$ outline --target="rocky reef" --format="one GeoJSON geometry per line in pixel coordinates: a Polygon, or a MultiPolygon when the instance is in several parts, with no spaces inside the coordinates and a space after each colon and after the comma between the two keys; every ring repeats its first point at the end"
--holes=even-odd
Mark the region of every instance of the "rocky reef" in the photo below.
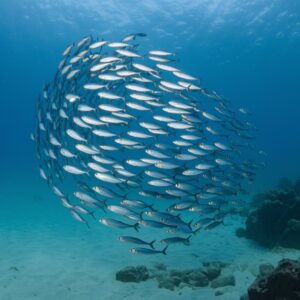
{"type": "MultiPolygon", "coordinates": [[[[227,286],[235,286],[235,279],[233,275],[229,274],[223,274],[222,271],[227,264],[220,262],[204,262],[200,267],[181,270],[172,269],[168,270],[164,264],[157,264],[152,267],[154,268],[147,268],[146,266],[126,267],[116,273],[116,280],[127,282],[138,282],[150,279],[156,280],[159,288],[165,288],[173,291],[185,287],[189,287],[193,289],[209,286],[212,288],[219,288],[227,286]]],[[[221,295],[220,290],[215,293],[221,295]]]]}
{"type": "Polygon", "coordinates": [[[260,274],[252,285],[248,288],[248,295],[243,296],[241,299],[246,300],[246,299],[253,300],[300,300],[300,260],[283,259],[279,263],[277,267],[275,268],[269,265],[260,267],[260,274]]]}
{"type": "Polygon", "coordinates": [[[126,267],[116,273],[116,280],[124,282],[134,282],[139,283],[137,282],[146,281],[148,278],[149,280],[149,274],[148,270],[145,266],[141,265],[143,266],[138,266],[134,267],[132,266],[126,267]]]}
{"type": "Polygon", "coordinates": [[[269,247],[280,246],[290,248],[300,249],[300,177],[293,183],[286,178],[280,180],[278,186],[281,189],[272,190],[265,193],[256,195],[253,199],[254,209],[251,211],[246,220],[246,229],[238,229],[236,233],[238,237],[243,237],[243,236],[256,241],[265,246],[269,247]]]}

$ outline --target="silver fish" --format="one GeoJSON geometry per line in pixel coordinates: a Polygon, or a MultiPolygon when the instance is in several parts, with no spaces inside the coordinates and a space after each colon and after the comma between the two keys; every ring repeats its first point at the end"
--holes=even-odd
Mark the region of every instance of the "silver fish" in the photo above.
{"type": "Polygon", "coordinates": [[[122,222],[114,219],[108,218],[101,218],[100,217],[99,222],[107,226],[111,227],[124,229],[125,228],[134,228],[138,233],[139,229],[139,223],[137,223],[133,224],[133,225],[122,222]]]}
{"type": "Polygon", "coordinates": [[[133,248],[129,250],[131,253],[136,254],[143,254],[147,255],[158,254],[162,254],[167,255],[166,251],[168,247],[167,245],[163,250],[160,251],[146,248],[133,248]]]}

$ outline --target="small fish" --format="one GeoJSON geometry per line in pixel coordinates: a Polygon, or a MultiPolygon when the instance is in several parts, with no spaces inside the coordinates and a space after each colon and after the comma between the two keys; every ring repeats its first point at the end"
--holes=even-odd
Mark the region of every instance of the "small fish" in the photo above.
{"type": "Polygon", "coordinates": [[[145,139],[152,138],[153,136],[140,132],[136,131],[129,131],[126,133],[130,136],[137,138],[145,139]]]}
{"type": "Polygon", "coordinates": [[[125,99],[121,96],[117,95],[110,92],[100,92],[99,91],[98,96],[103,99],[114,100],[116,100],[125,99]]]}
{"type": "Polygon", "coordinates": [[[107,41],[100,41],[92,43],[89,47],[91,49],[96,49],[105,45],[106,43],[107,45],[107,41]]]}
{"type": "Polygon", "coordinates": [[[115,51],[117,52],[117,53],[121,55],[126,57],[133,58],[141,57],[140,55],[131,51],[125,50],[123,49],[119,49],[115,51]]]}
{"type": "Polygon", "coordinates": [[[116,106],[105,104],[100,104],[98,107],[102,110],[110,112],[118,112],[123,111],[123,109],[116,106]]]}
{"type": "Polygon", "coordinates": [[[139,223],[132,224],[128,224],[114,219],[108,218],[101,218],[100,217],[99,222],[109,227],[120,228],[122,229],[131,228],[135,229],[138,233],[139,229],[139,223]]]}
{"type": "Polygon", "coordinates": [[[155,163],[155,167],[159,168],[160,169],[167,169],[169,170],[174,169],[179,167],[179,166],[175,164],[166,162],[157,162],[159,163],[155,163]]]}
{"type": "Polygon", "coordinates": [[[71,129],[67,129],[66,133],[72,138],[78,141],[85,142],[87,142],[87,140],[79,134],[76,131],[71,129]]]}
{"type": "Polygon", "coordinates": [[[210,223],[210,222],[214,221],[214,218],[203,218],[199,220],[193,225],[196,228],[201,228],[205,225],[210,223]]]}
{"type": "Polygon", "coordinates": [[[126,102],[126,106],[127,106],[133,109],[141,111],[147,111],[151,109],[149,108],[148,108],[142,105],[136,103],[130,102],[126,102]]]}
{"type": "Polygon", "coordinates": [[[99,153],[99,150],[93,147],[88,146],[83,144],[77,144],[76,143],[75,148],[83,153],[90,155],[94,155],[99,153]]]}
{"type": "Polygon", "coordinates": [[[142,209],[149,208],[153,211],[154,210],[153,205],[154,204],[150,204],[150,205],[140,200],[128,200],[126,199],[121,201],[121,204],[126,206],[138,208],[142,209]]]}
{"type": "Polygon", "coordinates": [[[73,94],[68,94],[64,97],[71,103],[75,102],[75,101],[80,99],[81,98],[77,95],[73,94]]]}
{"type": "Polygon", "coordinates": [[[173,74],[177,77],[182,78],[180,79],[191,80],[196,80],[198,79],[194,77],[185,73],[178,71],[174,71],[173,74]]]}
{"type": "Polygon", "coordinates": [[[186,246],[190,245],[190,239],[192,235],[190,235],[186,238],[178,237],[174,237],[166,238],[162,240],[161,239],[161,243],[168,245],[173,244],[179,244],[177,243],[181,244],[188,245],[186,246]]]}
{"type": "Polygon", "coordinates": [[[173,56],[176,54],[162,50],[152,50],[150,51],[149,52],[150,55],[165,56],[173,56]]]}
{"type": "Polygon", "coordinates": [[[120,42],[112,42],[106,45],[109,47],[116,48],[121,48],[128,47],[131,45],[126,43],[120,42]]]}
{"type": "Polygon", "coordinates": [[[168,65],[160,64],[156,64],[156,67],[162,70],[170,72],[177,72],[180,71],[176,68],[172,66],[168,65]]]}
{"type": "Polygon", "coordinates": [[[139,221],[141,218],[141,214],[139,213],[137,213],[125,207],[114,205],[108,205],[106,208],[112,212],[116,213],[117,214],[121,215],[133,220],[139,221]]]}
{"type": "Polygon", "coordinates": [[[123,182],[122,180],[116,177],[115,177],[112,175],[105,173],[97,173],[96,172],[95,177],[98,179],[104,182],[106,182],[114,184],[118,184],[123,182]]]}
{"type": "Polygon", "coordinates": [[[207,231],[212,229],[224,223],[222,222],[224,221],[215,221],[211,223],[204,228],[204,230],[205,230],[207,231]]]}
{"type": "Polygon", "coordinates": [[[168,246],[166,246],[163,250],[159,251],[160,250],[156,250],[145,248],[133,248],[128,251],[132,253],[133,254],[143,254],[147,255],[158,254],[162,254],[167,255],[166,251],[168,248],[168,246]]]}
{"type": "Polygon", "coordinates": [[[147,242],[135,237],[127,236],[122,236],[118,237],[118,240],[124,242],[136,244],[143,245],[147,245],[151,247],[153,249],[155,249],[153,245],[154,244],[156,240],[150,241],[152,242],[147,242]]]}
{"type": "Polygon", "coordinates": [[[100,116],[100,120],[105,123],[112,124],[127,124],[127,122],[118,118],[106,116],[102,116],[101,118],[100,116]]]}
{"type": "Polygon", "coordinates": [[[72,206],[72,209],[78,213],[90,215],[91,216],[95,219],[95,217],[94,212],[88,210],[78,205],[74,205],[76,206],[72,206]]]}
{"type": "Polygon", "coordinates": [[[185,110],[173,107],[169,106],[171,107],[164,107],[163,110],[164,111],[171,114],[179,114],[181,115],[186,114],[190,114],[190,112],[185,110]]]}
{"type": "Polygon", "coordinates": [[[88,174],[88,172],[78,168],[74,166],[69,165],[65,165],[64,167],[63,165],[64,170],[69,173],[76,175],[79,175],[88,174]]]}
{"type": "Polygon", "coordinates": [[[110,66],[110,63],[101,63],[96,65],[95,65],[90,68],[90,71],[93,72],[97,72],[102,70],[110,66]]]}
{"type": "Polygon", "coordinates": [[[151,60],[158,62],[167,63],[165,62],[170,62],[171,60],[169,59],[157,56],[150,55],[148,58],[151,60]]]}
{"type": "Polygon", "coordinates": [[[117,135],[111,132],[106,130],[101,130],[97,129],[92,131],[92,132],[94,132],[92,133],[100,137],[114,137],[117,135]]]}
{"type": "Polygon", "coordinates": [[[149,163],[146,163],[142,161],[138,160],[134,160],[130,159],[131,160],[126,160],[126,163],[133,166],[138,167],[145,167],[149,166],[149,163]]]}
{"type": "MultiPolygon", "coordinates": [[[[81,117],[82,121],[83,121],[88,124],[91,125],[97,126],[106,124],[104,122],[100,122],[100,121],[92,117],[87,116],[83,116],[81,117]]],[[[89,128],[88,126],[87,128],[89,128]]]]}
{"type": "Polygon", "coordinates": [[[150,220],[139,220],[138,223],[144,226],[149,227],[158,228],[171,227],[161,222],[150,220]]]}
{"type": "Polygon", "coordinates": [[[90,162],[86,165],[88,165],[88,167],[97,172],[102,173],[109,172],[110,170],[103,167],[98,164],[97,164],[93,162],[90,162]]]}
{"type": "Polygon", "coordinates": [[[171,83],[173,82],[165,81],[160,81],[160,83],[162,86],[172,90],[178,91],[182,91],[186,89],[185,88],[177,84],[171,83]]]}
{"type": "Polygon", "coordinates": [[[172,184],[166,181],[162,180],[152,180],[148,181],[148,184],[153,186],[160,187],[167,187],[172,185],[172,184]]]}
{"type": "Polygon", "coordinates": [[[78,213],[72,209],[70,211],[72,217],[76,220],[84,224],[89,228],[89,225],[87,221],[78,213]]]}

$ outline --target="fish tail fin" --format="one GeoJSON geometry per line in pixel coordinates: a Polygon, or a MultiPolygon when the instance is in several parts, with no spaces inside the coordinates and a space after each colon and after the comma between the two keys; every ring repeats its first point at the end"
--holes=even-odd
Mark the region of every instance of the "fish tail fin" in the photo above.
{"type": "Polygon", "coordinates": [[[95,211],[91,211],[90,213],[89,211],[89,215],[91,215],[93,219],[97,220],[96,219],[95,215],[95,211]]]}
{"type": "Polygon", "coordinates": [[[188,246],[190,245],[190,239],[192,236],[192,234],[190,235],[185,239],[184,244],[188,246]]]}
{"type": "Polygon", "coordinates": [[[194,219],[193,219],[191,220],[187,223],[187,224],[190,229],[192,229],[191,225],[194,219]]]}
{"type": "Polygon", "coordinates": [[[180,219],[181,221],[181,213],[178,213],[176,216],[176,218],[180,219]]]}
{"type": "Polygon", "coordinates": [[[200,227],[192,232],[193,235],[196,235],[197,233],[201,228],[201,225],[200,227]]]}
{"type": "Polygon", "coordinates": [[[90,229],[90,227],[88,223],[89,222],[85,222],[86,226],[90,229]]]}
{"type": "Polygon", "coordinates": [[[107,203],[108,199],[104,199],[102,202],[104,206],[105,209],[107,207],[107,203]]]}
{"type": "Polygon", "coordinates": [[[139,213],[140,219],[143,220],[143,215],[144,211],[143,211],[139,213]]]}
{"type": "Polygon", "coordinates": [[[139,223],[138,222],[133,225],[133,226],[136,231],[139,232],[139,223]]]}
{"type": "Polygon", "coordinates": [[[154,249],[156,248],[152,245],[157,241],[155,240],[154,240],[150,242],[149,245],[152,249],[154,249]]]}
{"type": "Polygon", "coordinates": [[[103,210],[104,213],[106,213],[106,212],[105,208],[108,206],[104,205],[106,206],[99,206],[99,208],[103,210]]]}
{"type": "Polygon", "coordinates": [[[154,211],[158,211],[154,208],[154,204],[150,204],[152,205],[149,205],[150,210],[156,212],[154,211]]]}
{"type": "Polygon", "coordinates": [[[167,255],[166,249],[167,251],[168,247],[168,244],[161,252],[163,253],[161,254],[167,255]]]}

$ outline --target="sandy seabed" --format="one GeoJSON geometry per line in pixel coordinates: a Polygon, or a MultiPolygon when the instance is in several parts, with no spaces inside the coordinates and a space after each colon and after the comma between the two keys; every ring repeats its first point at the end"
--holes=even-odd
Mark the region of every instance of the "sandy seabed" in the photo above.
{"type": "MultiPolygon", "coordinates": [[[[238,216],[234,216],[227,219],[227,226],[221,226],[209,232],[200,231],[189,246],[177,245],[168,249],[168,255],[154,255],[149,256],[135,255],[128,252],[131,245],[120,243],[116,239],[120,232],[95,223],[89,229],[73,220],[55,198],[47,192],[40,196],[41,192],[22,192],[22,196],[13,195],[9,192],[1,191],[0,196],[1,209],[0,214],[0,300],[25,300],[29,299],[48,300],[88,300],[151,299],[156,300],[193,299],[202,300],[213,299],[232,300],[239,299],[246,291],[248,286],[253,282],[258,271],[259,263],[271,263],[275,266],[281,258],[296,258],[300,257],[300,252],[295,250],[271,250],[260,247],[252,241],[235,237],[235,230],[243,224],[244,220],[238,216]],[[124,283],[115,280],[115,273],[126,266],[143,264],[152,269],[155,263],[164,263],[168,269],[185,269],[199,267],[205,261],[221,261],[231,264],[222,271],[234,275],[236,279],[236,286],[213,289],[209,287],[194,289],[187,287],[173,291],[159,288],[156,280],[152,279],[139,283],[124,283]],[[216,290],[221,290],[225,293],[220,296],[214,296],[216,290]]],[[[152,239],[146,231],[141,238],[145,239],[152,239]]],[[[125,231],[121,234],[132,234],[132,231],[125,231]]],[[[16,195],[22,191],[14,191],[16,195]]]]}

